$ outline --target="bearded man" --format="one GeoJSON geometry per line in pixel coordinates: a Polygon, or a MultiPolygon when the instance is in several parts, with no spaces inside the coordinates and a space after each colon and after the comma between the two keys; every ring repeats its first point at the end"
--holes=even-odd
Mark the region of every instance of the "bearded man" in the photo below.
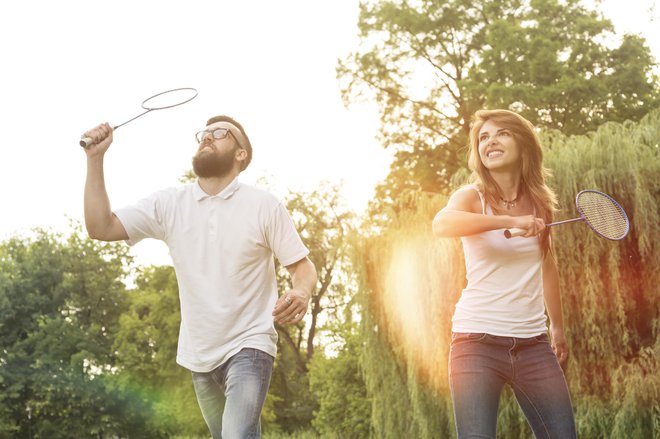
{"type": "Polygon", "coordinates": [[[104,123],[84,133],[81,138],[90,137],[93,143],[86,148],[87,170],[84,198],[85,226],[91,238],[106,241],[123,240],[132,246],[144,238],[160,239],[168,245],[177,277],[181,308],[181,321],[176,362],[190,371],[199,406],[213,438],[260,438],[260,415],[270,382],[276,350],[277,334],[273,324],[296,324],[304,317],[317,279],[316,271],[284,205],[268,192],[240,182],[238,176],[252,160],[252,146],[241,124],[227,116],[217,116],[208,120],[206,128],[196,134],[199,147],[192,161],[197,181],[183,186],[161,190],[132,205],[112,211],[104,183],[103,158],[113,140],[112,127],[104,123]],[[292,288],[278,297],[273,255],[291,274],[292,288]]]}

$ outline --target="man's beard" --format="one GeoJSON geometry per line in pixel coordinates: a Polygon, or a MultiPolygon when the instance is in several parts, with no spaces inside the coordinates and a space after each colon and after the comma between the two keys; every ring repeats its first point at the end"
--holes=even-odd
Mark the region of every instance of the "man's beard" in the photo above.
{"type": "Polygon", "coordinates": [[[212,152],[200,151],[192,159],[193,170],[196,175],[201,178],[219,177],[223,177],[229,174],[233,168],[234,164],[234,156],[235,148],[231,151],[221,154],[220,154],[211,146],[212,152]]]}

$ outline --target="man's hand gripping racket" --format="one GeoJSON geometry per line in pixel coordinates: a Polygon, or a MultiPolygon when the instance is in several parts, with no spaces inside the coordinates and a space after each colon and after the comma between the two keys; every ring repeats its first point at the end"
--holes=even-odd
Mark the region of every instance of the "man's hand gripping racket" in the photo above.
{"type": "Polygon", "coordinates": [[[106,149],[112,141],[112,137],[108,138],[113,131],[122,126],[154,110],[161,110],[176,107],[190,101],[196,97],[198,93],[194,88],[187,87],[168,90],[149,97],[143,101],[141,106],[145,111],[130,119],[118,125],[111,127],[107,124],[102,124],[94,129],[87,132],[83,135],[79,143],[83,148],[87,148],[91,145],[108,140],[108,143],[103,145],[106,149]]]}

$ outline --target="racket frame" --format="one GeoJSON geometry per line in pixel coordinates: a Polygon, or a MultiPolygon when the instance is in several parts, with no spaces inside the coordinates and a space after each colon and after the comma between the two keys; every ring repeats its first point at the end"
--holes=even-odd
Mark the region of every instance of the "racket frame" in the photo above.
{"type": "MultiPolygon", "coordinates": [[[[579,192],[575,198],[576,207],[580,216],[580,217],[570,219],[546,224],[546,227],[551,227],[568,223],[582,221],[586,223],[592,231],[601,237],[609,240],[616,241],[620,240],[626,237],[630,230],[630,221],[625,211],[620,204],[609,195],[599,191],[591,189],[587,189],[579,192]],[[594,193],[608,198],[622,213],[626,223],[626,231],[618,238],[611,238],[602,234],[595,229],[586,218],[578,202],[581,195],[588,192],[594,193]]],[[[508,239],[515,237],[524,235],[526,233],[526,229],[514,228],[504,230],[504,236],[508,239]]]]}
{"type": "MultiPolygon", "coordinates": [[[[183,87],[168,90],[155,94],[143,100],[141,106],[145,111],[130,119],[116,126],[112,127],[113,131],[122,126],[152,111],[167,109],[179,106],[191,101],[198,95],[197,89],[190,87],[183,87]],[[150,100],[168,93],[179,91],[183,91],[184,90],[189,90],[195,93],[192,96],[182,101],[179,101],[175,104],[164,106],[154,107],[150,107],[146,105],[150,100]]],[[[91,138],[87,137],[82,139],[79,141],[80,147],[87,148],[92,144],[91,138]]]]}

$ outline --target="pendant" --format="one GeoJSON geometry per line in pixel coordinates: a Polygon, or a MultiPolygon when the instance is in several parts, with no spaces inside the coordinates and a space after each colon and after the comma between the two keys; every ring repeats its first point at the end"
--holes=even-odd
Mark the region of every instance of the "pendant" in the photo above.
{"type": "Polygon", "coordinates": [[[504,206],[507,210],[509,210],[513,207],[515,207],[518,199],[518,197],[512,200],[505,200],[504,198],[500,197],[501,200],[504,206]]]}
{"type": "Polygon", "coordinates": [[[502,200],[504,205],[507,210],[509,210],[513,207],[515,207],[515,201],[512,201],[502,200]]]}

